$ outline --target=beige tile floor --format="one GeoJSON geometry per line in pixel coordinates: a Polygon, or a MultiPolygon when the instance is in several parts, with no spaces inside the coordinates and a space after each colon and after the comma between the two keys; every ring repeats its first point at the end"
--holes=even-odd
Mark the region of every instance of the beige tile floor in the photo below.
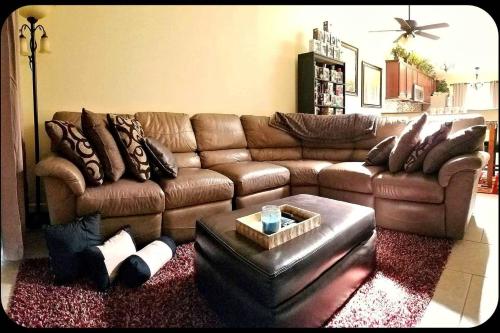
{"type": "MultiPolygon", "coordinates": [[[[498,211],[498,196],[478,193],[475,210],[464,239],[456,242],[436,288],[434,296],[418,326],[423,327],[471,327],[476,326],[488,320],[495,310],[498,302],[498,269],[499,265],[498,256],[498,234],[499,230],[498,211]]],[[[1,298],[3,309],[7,307],[20,262],[1,262],[1,298]]],[[[25,252],[25,257],[30,258],[47,256],[47,251],[40,230],[28,232],[26,237],[25,252]]]]}

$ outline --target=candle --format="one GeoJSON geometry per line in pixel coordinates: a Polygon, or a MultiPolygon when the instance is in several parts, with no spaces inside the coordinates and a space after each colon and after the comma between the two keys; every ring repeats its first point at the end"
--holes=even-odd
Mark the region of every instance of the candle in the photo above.
{"type": "Polygon", "coordinates": [[[263,232],[266,234],[272,234],[279,231],[281,223],[281,212],[279,207],[275,205],[267,205],[262,207],[261,217],[261,221],[263,225],[263,232]]]}

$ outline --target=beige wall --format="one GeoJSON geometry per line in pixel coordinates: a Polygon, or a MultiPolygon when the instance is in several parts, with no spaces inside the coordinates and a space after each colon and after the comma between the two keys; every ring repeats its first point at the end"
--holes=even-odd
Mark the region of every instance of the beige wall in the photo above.
{"type": "MultiPolygon", "coordinates": [[[[40,21],[45,27],[51,43],[52,53],[38,55],[38,68],[39,118],[42,156],[48,152],[48,141],[43,124],[58,110],[79,111],[83,107],[100,112],[171,111],[191,114],[206,112],[269,115],[276,111],[296,112],[296,92],[297,54],[307,52],[313,28],[321,26],[324,20],[333,21],[335,29],[345,41],[360,48],[360,59],[384,68],[384,53],[373,52],[380,49],[376,40],[366,39],[366,29],[358,30],[352,28],[357,24],[352,19],[359,10],[354,7],[320,6],[57,6],[50,15],[40,21]]],[[[33,190],[33,127],[31,77],[26,57],[21,57],[21,87],[27,150],[30,201],[34,201],[33,190]]],[[[346,101],[349,112],[360,111],[360,97],[349,96],[346,101]]],[[[382,8],[369,8],[365,11],[368,21],[374,20],[373,12],[382,8]]],[[[365,112],[379,112],[379,109],[366,109],[365,112]]]]}
{"type": "MultiPolygon", "coordinates": [[[[384,69],[382,91],[385,97],[385,62],[395,38],[394,33],[368,33],[369,30],[394,29],[394,17],[406,17],[407,6],[57,6],[50,15],[40,21],[46,28],[51,43],[52,53],[38,55],[39,122],[42,156],[48,153],[48,139],[44,130],[44,121],[50,119],[55,111],[64,110],[79,111],[83,107],[99,112],[171,111],[191,114],[205,112],[269,115],[276,111],[295,112],[297,96],[297,54],[307,52],[313,28],[321,26],[323,21],[329,20],[341,39],[359,48],[359,63],[363,60],[384,69]]],[[[31,76],[26,57],[22,57],[20,62],[21,70],[21,89],[28,168],[30,201],[33,201],[34,178],[33,171],[33,128],[31,76]]],[[[432,23],[444,17],[449,20],[454,11],[468,13],[481,10],[466,6],[435,7],[430,11],[421,5],[411,9],[423,24],[432,23]]],[[[379,113],[381,109],[360,107],[360,96],[346,96],[347,112],[379,113]]],[[[422,47],[422,55],[443,54],[433,43],[422,47]]],[[[25,19],[20,17],[19,24],[25,23],[25,19]]],[[[360,75],[358,71],[358,84],[360,90],[360,75]]],[[[450,34],[454,38],[461,34],[450,34]]],[[[460,14],[457,20],[463,22],[460,14]]]]}

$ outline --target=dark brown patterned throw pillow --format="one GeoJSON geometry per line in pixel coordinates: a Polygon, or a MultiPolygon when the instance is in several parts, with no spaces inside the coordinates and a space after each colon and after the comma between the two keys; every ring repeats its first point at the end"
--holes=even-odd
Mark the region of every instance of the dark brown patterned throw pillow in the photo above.
{"type": "Polygon", "coordinates": [[[121,178],[125,171],[125,164],[115,140],[109,130],[107,125],[106,114],[95,113],[85,109],[82,109],[81,122],[83,132],[94,148],[102,164],[104,172],[106,178],[114,182],[121,178]]]}
{"type": "Polygon", "coordinates": [[[149,159],[151,163],[150,164],[154,175],[160,177],[174,178],[177,177],[178,168],[176,162],[175,158],[171,151],[160,142],[154,138],[146,137],[143,142],[144,149],[145,149],[149,159]]]}
{"type": "Polygon", "coordinates": [[[404,168],[405,172],[409,173],[418,171],[422,168],[426,155],[438,144],[446,139],[448,135],[451,130],[453,123],[451,122],[444,122],[441,126],[437,131],[429,135],[414,148],[410,155],[405,163],[404,168]]]}
{"type": "Polygon", "coordinates": [[[138,181],[145,181],[150,179],[150,167],[147,155],[141,144],[144,136],[143,130],[140,124],[137,120],[116,115],[108,114],[107,116],[110,129],[113,135],[125,161],[127,169],[138,181]]]}
{"type": "Polygon", "coordinates": [[[418,118],[412,121],[407,125],[398,138],[396,143],[390,154],[388,164],[390,173],[394,173],[403,169],[405,161],[409,158],[408,157],[420,140],[420,134],[427,120],[427,113],[424,113],[418,118]]]}
{"type": "Polygon", "coordinates": [[[477,126],[472,126],[459,131],[449,136],[448,138],[437,145],[428,153],[424,160],[423,167],[423,172],[427,174],[437,172],[445,162],[454,157],[459,155],[473,153],[474,151],[481,150],[483,146],[486,132],[486,125],[475,125],[477,126]]]}
{"type": "Polygon", "coordinates": [[[103,182],[103,173],[100,161],[90,143],[80,130],[74,125],[65,121],[53,120],[45,122],[45,129],[52,142],[52,144],[56,151],[76,165],[82,173],[87,183],[94,186],[101,185],[103,182]]]}
{"type": "Polygon", "coordinates": [[[365,161],[365,165],[384,165],[387,163],[391,151],[395,145],[396,140],[396,136],[390,136],[380,142],[370,150],[365,161]]]}

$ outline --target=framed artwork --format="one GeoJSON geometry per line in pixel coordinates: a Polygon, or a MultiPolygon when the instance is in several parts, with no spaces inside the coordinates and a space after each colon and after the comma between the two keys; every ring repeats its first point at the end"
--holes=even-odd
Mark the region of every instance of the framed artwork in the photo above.
{"type": "Polygon", "coordinates": [[[358,57],[359,49],[342,41],[341,43],[342,51],[342,59],[345,63],[345,91],[346,95],[351,95],[358,96],[358,57]]]}
{"type": "Polygon", "coordinates": [[[368,107],[381,108],[382,104],[382,68],[372,65],[362,60],[361,69],[361,107],[368,107]]]}

